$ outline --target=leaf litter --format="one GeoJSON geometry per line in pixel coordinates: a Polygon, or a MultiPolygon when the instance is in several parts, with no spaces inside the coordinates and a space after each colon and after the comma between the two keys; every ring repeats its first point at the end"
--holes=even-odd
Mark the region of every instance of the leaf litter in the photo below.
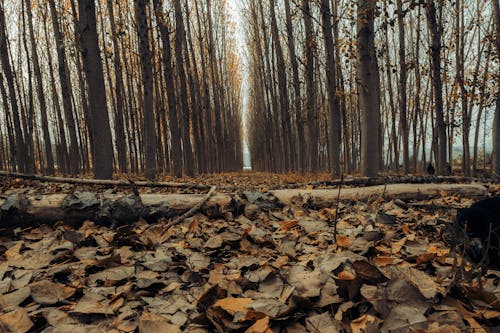
{"type": "Polygon", "coordinates": [[[441,198],[416,202],[374,200],[370,203],[352,201],[321,208],[310,205],[308,198],[296,198],[290,206],[281,205],[264,192],[241,192],[245,205],[241,215],[228,213],[216,219],[198,213],[165,231],[168,221],[160,221],[152,228],[143,220],[113,229],[87,221],[79,226],[60,223],[52,226],[44,225],[19,231],[13,236],[0,236],[0,332],[242,332],[251,333],[296,332],[332,333],[337,332],[494,332],[500,329],[500,272],[490,269],[480,278],[474,278],[477,269],[451,250],[446,231],[454,221],[456,211],[445,206],[468,207],[473,201],[442,194],[441,198]],[[463,278],[457,279],[458,265],[463,278]]]}

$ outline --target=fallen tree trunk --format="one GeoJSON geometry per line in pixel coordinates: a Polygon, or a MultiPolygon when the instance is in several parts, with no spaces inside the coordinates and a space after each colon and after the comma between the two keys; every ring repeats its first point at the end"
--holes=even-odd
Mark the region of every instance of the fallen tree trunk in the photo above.
{"type": "Polygon", "coordinates": [[[59,177],[35,175],[31,175],[19,173],[3,171],[0,171],[0,176],[2,177],[26,179],[27,180],[33,180],[46,182],[61,183],[84,185],[91,185],[115,187],[155,187],[191,189],[204,190],[210,189],[211,186],[189,183],[165,182],[134,181],[134,182],[122,180],[102,180],[96,179],[74,178],[59,177]]]}
{"type": "Polygon", "coordinates": [[[313,203],[318,206],[329,206],[338,199],[343,200],[365,201],[382,196],[388,200],[394,199],[409,200],[420,200],[442,196],[442,194],[464,197],[485,197],[488,193],[485,186],[478,184],[392,184],[390,185],[384,185],[353,188],[342,188],[339,193],[339,189],[311,190],[298,189],[276,190],[271,192],[278,200],[284,204],[291,204],[295,197],[310,197],[313,203]]]}
{"type": "MultiPolygon", "coordinates": [[[[242,211],[242,203],[235,194],[217,194],[208,198],[202,194],[141,194],[140,196],[120,194],[99,194],[92,192],[74,192],[73,194],[29,195],[20,195],[0,196],[0,226],[4,227],[15,225],[24,226],[43,223],[52,223],[58,221],[64,221],[68,223],[78,223],[87,220],[98,222],[123,224],[133,222],[140,218],[152,221],[162,218],[173,219],[202,203],[200,211],[210,217],[221,216],[228,212],[236,214],[242,211]]],[[[487,196],[487,189],[483,185],[475,184],[392,184],[394,185],[352,188],[338,189],[313,190],[293,189],[271,191],[268,193],[277,198],[284,205],[292,204],[297,197],[309,198],[316,207],[327,207],[337,200],[356,200],[365,201],[382,196],[386,199],[420,200],[447,195],[478,198],[487,196]]]]}
{"type": "Polygon", "coordinates": [[[88,220],[103,223],[116,223],[120,224],[134,222],[141,218],[152,221],[162,218],[170,219],[178,216],[188,211],[201,203],[200,211],[211,217],[221,216],[227,212],[235,212],[238,208],[238,202],[230,195],[214,195],[207,199],[205,195],[201,194],[141,194],[140,196],[119,194],[98,194],[91,192],[76,192],[69,195],[64,194],[38,195],[31,196],[21,195],[0,196],[0,225],[5,226],[12,225],[26,225],[57,222],[62,221],[70,223],[78,223],[88,220]]]}

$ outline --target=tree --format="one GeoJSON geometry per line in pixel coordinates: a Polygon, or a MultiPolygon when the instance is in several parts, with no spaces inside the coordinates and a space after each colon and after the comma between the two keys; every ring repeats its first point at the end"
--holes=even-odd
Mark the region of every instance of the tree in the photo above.
{"type": "Polygon", "coordinates": [[[358,0],[357,17],[357,72],[359,103],[361,114],[361,174],[370,177],[376,177],[379,171],[380,163],[379,147],[381,146],[380,138],[380,105],[378,67],[375,48],[374,33],[374,24],[376,4],[376,0],[358,0]]]}
{"type": "Polygon", "coordinates": [[[59,23],[59,19],[54,0],[49,0],[48,3],[51,15],[57,53],[59,81],[60,79],[64,114],[69,134],[69,144],[68,148],[69,154],[67,163],[69,167],[69,171],[72,175],[76,175],[79,171],[80,165],[80,157],[78,151],[78,143],[74,113],[71,94],[71,85],[66,56],[66,49],[63,38],[63,34],[59,23]]]}
{"type": "MultiPolygon", "coordinates": [[[[496,105],[494,117],[493,132],[493,169],[496,175],[500,175],[500,76],[497,76],[497,88],[496,105]]],[[[494,17],[496,29],[495,34],[495,44],[497,52],[497,56],[500,57],[500,11],[499,0],[492,0],[494,17]]]]}
{"type": "Polygon", "coordinates": [[[139,40],[139,50],[141,67],[143,100],[144,120],[142,129],[145,139],[145,174],[148,179],[154,179],[156,176],[156,135],[154,119],[153,102],[153,78],[152,57],[149,40],[149,32],[147,11],[148,1],[144,0],[134,0],[135,6],[135,14],[137,25],[137,32],[139,40]]]}
{"type": "MultiPolygon", "coordinates": [[[[12,112],[15,138],[16,159],[17,169],[21,172],[27,172],[27,162],[28,152],[21,127],[21,121],[14,80],[14,76],[11,65],[10,60],[8,46],[7,31],[6,33],[7,28],[3,3],[0,3],[0,59],[7,84],[10,102],[10,107],[12,112]]],[[[5,112],[9,112],[6,109],[5,112]]]]}
{"type": "Polygon", "coordinates": [[[339,99],[337,93],[337,87],[336,83],[337,77],[334,44],[332,32],[331,15],[329,0],[321,0],[322,25],[323,29],[326,64],[326,75],[328,95],[328,105],[330,118],[329,147],[329,151],[331,163],[331,173],[334,178],[340,176],[341,170],[340,164],[341,146],[341,123],[339,99]]]}
{"type": "Polygon", "coordinates": [[[82,48],[83,64],[87,82],[90,111],[90,126],[92,129],[93,174],[95,179],[111,179],[113,171],[113,154],[111,133],[106,100],[106,94],[102,93],[105,89],[103,69],[101,54],[98,43],[98,37],[96,23],[95,0],[79,0],[80,43],[82,48]]]}
{"type": "MultiPolygon", "coordinates": [[[[406,91],[407,87],[407,70],[405,53],[406,49],[404,22],[405,15],[403,9],[402,0],[397,0],[398,29],[399,31],[399,59],[400,71],[399,84],[400,106],[400,121],[401,133],[403,141],[403,167],[406,174],[410,172],[409,147],[409,132],[407,118],[407,95],[406,91]]],[[[399,165],[399,160],[395,162],[399,165]]]]}
{"type": "Polygon", "coordinates": [[[439,175],[447,175],[447,141],[446,126],[444,118],[442,90],[441,65],[441,30],[436,15],[436,10],[435,1],[431,0],[427,0],[425,6],[426,10],[427,24],[430,32],[431,46],[431,55],[432,79],[434,94],[435,113],[437,122],[437,169],[439,175]]]}

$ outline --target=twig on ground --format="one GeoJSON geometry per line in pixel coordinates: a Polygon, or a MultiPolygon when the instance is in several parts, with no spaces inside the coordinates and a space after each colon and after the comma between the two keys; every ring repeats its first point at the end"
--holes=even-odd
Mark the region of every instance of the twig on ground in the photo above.
{"type": "Polygon", "coordinates": [[[182,222],[183,220],[190,217],[196,213],[210,198],[216,190],[216,186],[212,186],[210,190],[207,194],[199,203],[183,214],[170,222],[167,224],[165,229],[167,229],[182,222]]]}

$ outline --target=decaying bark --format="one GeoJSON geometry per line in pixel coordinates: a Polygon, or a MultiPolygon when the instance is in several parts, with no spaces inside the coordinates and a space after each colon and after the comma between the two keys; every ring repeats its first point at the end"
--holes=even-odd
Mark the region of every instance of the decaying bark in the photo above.
{"type": "Polygon", "coordinates": [[[331,206],[332,203],[338,200],[346,200],[365,201],[378,198],[380,196],[387,200],[395,199],[408,200],[412,200],[416,199],[420,200],[442,196],[443,192],[449,195],[455,195],[461,197],[484,197],[488,194],[485,186],[477,184],[393,184],[391,185],[383,185],[341,189],[340,195],[338,189],[316,190],[307,190],[303,189],[291,190],[280,190],[272,191],[272,194],[282,203],[286,205],[292,203],[296,197],[310,197],[313,203],[320,206],[331,206]]]}
{"type": "MultiPolygon", "coordinates": [[[[99,194],[91,192],[76,192],[70,194],[58,194],[29,196],[21,195],[0,196],[0,226],[4,227],[14,225],[26,226],[61,221],[69,223],[79,223],[89,220],[99,223],[110,223],[122,224],[136,222],[140,217],[152,222],[162,218],[174,218],[184,213],[205,200],[205,194],[140,194],[140,196],[123,194],[99,194]]],[[[200,211],[208,216],[216,217],[228,212],[234,212],[238,209],[237,203],[231,195],[213,195],[200,207],[200,211]]]]}
{"type": "MultiPolygon", "coordinates": [[[[80,223],[87,220],[103,223],[125,224],[134,222],[141,218],[152,222],[162,218],[173,219],[191,210],[201,203],[200,211],[210,217],[223,216],[227,213],[237,214],[243,211],[242,207],[245,203],[235,194],[218,194],[211,196],[203,194],[120,194],[85,192],[77,191],[71,194],[29,195],[17,194],[6,196],[0,196],[0,227],[26,226],[63,221],[67,223],[80,223]]],[[[395,199],[408,200],[416,199],[421,200],[440,196],[444,193],[461,197],[484,197],[488,194],[485,186],[476,184],[394,184],[388,185],[348,188],[319,190],[291,189],[269,191],[270,195],[276,197],[282,205],[297,204],[297,199],[306,198],[313,204],[320,207],[330,207],[338,200],[370,201],[382,196],[387,200],[395,199]]],[[[275,202],[269,207],[273,207],[280,203],[275,202]]]]}

